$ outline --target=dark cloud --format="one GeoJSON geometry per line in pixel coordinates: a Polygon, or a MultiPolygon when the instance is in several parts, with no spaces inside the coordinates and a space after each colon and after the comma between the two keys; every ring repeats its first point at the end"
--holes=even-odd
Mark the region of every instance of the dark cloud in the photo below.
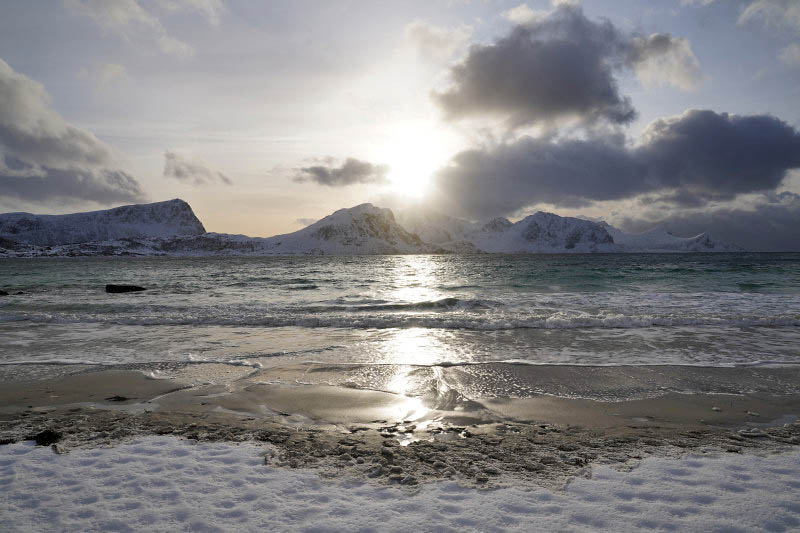
{"type": "Polygon", "coordinates": [[[655,189],[680,189],[682,194],[691,194],[698,198],[712,200],[729,199],[741,193],[773,190],[781,183],[788,169],[800,167],[800,133],[788,124],[771,115],[739,116],[705,110],[690,110],[678,116],[655,121],[644,132],[641,145],[633,154],[648,167],[646,180],[655,189]]]}
{"type": "Polygon", "coordinates": [[[512,213],[528,205],[546,203],[567,207],[586,205],[598,201],[625,199],[648,194],[651,201],[686,206],[704,205],[711,201],[728,200],[740,194],[775,190],[789,169],[800,168],[800,133],[784,122],[769,115],[739,116],[700,110],[690,110],[678,116],[656,121],[647,128],[637,146],[630,146],[621,135],[596,136],[585,139],[553,140],[524,137],[514,142],[460,152],[435,177],[439,203],[466,216],[481,218],[512,213]]]}
{"type": "Polygon", "coordinates": [[[15,71],[0,58],[0,195],[41,203],[67,199],[91,201],[108,204],[118,202],[135,202],[144,200],[145,196],[136,179],[116,167],[112,149],[89,132],[69,124],[49,106],[49,96],[41,84],[15,71]]]}
{"type": "Polygon", "coordinates": [[[616,124],[627,124],[635,118],[636,113],[629,98],[620,94],[614,72],[624,68],[633,69],[642,80],[655,83],[668,82],[684,87],[692,84],[691,80],[699,76],[699,67],[687,41],[664,34],[642,37],[624,34],[607,20],[593,21],[587,18],[579,6],[562,4],[545,16],[535,17],[528,23],[517,26],[506,36],[489,45],[473,45],[464,60],[450,68],[451,87],[443,92],[434,92],[432,96],[450,120],[483,115],[497,116],[508,120],[509,129],[533,125],[553,126],[564,120],[578,120],[584,123],[593,123],[601,120],[616,124]]]}
{"type": "Polygon", "coordinates": [[[219,182],[228,185],[233,185],[233,181],[226,175],[218,171],[211,169],[201,162],[188,159],[174,152],[165,151],[165,165],[163,173],[164,177],[172,178],[186,182],[191,182],[195,185],[205,185],[219,182]]]}
{"type": "Polygon", "coordinates": [[[333,187],[345,186],[355,184],[379,184],[387,182],[388,165],[378,165],[348,157],[341,166],[335,166],[333,158],[326,158],[323,165],[316,165],[298,169],[293,178],[294,182],[305,182],[310,181],[322,185],[333,187]]]}
{"type": "Polygon", "coordinates": [[[33,203],[46,203],[77,199],[88,200],[107,205],[122,202],[140,202],[146,199],[137,181],[127,173],[117,170],[66,170],[43,168],[43,176],[23,177],[4,175],[0,170],[0,197],[10,197],[33,203]]]}
{"type": "Polygon", "coordinates": [[[613,224],[627,231],[640,232],[659,226],[677,235],[695,235],[709,230],[716,238],[737,244],[749,250],[760,251],[800,251],[800,195],[789,192],[764,196],[764,200],[751,206],[741,207],[727,207],[701,211],[678,211],[660,215],[645,213],[638,216],[627,216],[612,220],[613,224]]]}

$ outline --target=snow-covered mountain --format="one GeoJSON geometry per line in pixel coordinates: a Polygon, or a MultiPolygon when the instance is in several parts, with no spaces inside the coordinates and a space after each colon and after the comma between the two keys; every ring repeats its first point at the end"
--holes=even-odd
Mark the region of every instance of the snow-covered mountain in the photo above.
{"type": "Polygon", "coordinates": [[[677,237],[661,229],[639,234],[628,234],[603,222],[595,222],[579,218],[563,217],[550,213],[538,212],[514,223],[504,218],[496,218],[483,223],[475,223],[446,216],[420,207],[399,212],[398,221],[410,231],[416,233],[425,241],[455,253],[472,252],[500,253],[639,252],[724,252],[743,251],[740,247],[714,239],[707,233],[687,238],[677,237]]]}
{"type": "Polygon", "coordinates": [[[560,216],[543,212],[538,212],[514,223],[504,218],[496,218],[483,223],[473,223],[419,209],[397,216],[401,223],[407,224],[406,228],[418,234],[424,240],[453,252],[520,253],[601,252],[614,252],[619,250],[605,228],[595,223],[581,219],[560,216]]]}
{"type": "Polygon", "coordinates": [[[708,231],[693,237],[678,237],[661,228],[657,228],[646,232],[635,234],[628,234],[604,222],[600,223],[613,238],[615,243],[621,246],[625,251],[676,252],[738,252],[744,249],[734,244],[714,239],[708,231]]]}
{"type": "Polygon", "coordinates": [[[170,240],[161,247],[171,253],[226,253],[261,255],[306,255],[389,254],[407,254],[441,252],[440,248],[424,243],[418,236],[408,232],[397,223],[391,210],[365,203],[351,208],[341,209],[301,230],[292,233],[265,238],[256,238],[239,235],[208,233],[203,235],[170,240]]]}
{"type": "MultiPolygon", "coordinates": [[[[103,255],[322,255],[438,253],[445,252],[441,248],[424,243],[421,239],[398,225],[391,210],[364,204],[348,209],[342,209],[299,231],[267,238],[205,232],[187,204],[179,199],[173,201],[114,209],[102,212],[65,215],[47,221],[54,225],[37,234],[35,239],[20,231],[20,226],[11,226],[11,231],[0,230],[0,256],[56,255],[60,256],[103,255]],[[164,216],[165,207],[181,208],[170,224],[169,217],[164,216]],[[147,219],[139,216],[152,211],[154,220],[149,223],[153,234],[147,234],[147,219]],[[100,229],[98,220],[106,220],[106,228],[100,229]],[[129,213],[130,217],[121,217],[117,210],[129,213]],[[196,220],[195,230],[187,221],[196,220]],[[84,220],[89,222],[83,229],[80,224],[84,220]],[[59,220],[65,224],[63,228],[58,226],[59,220]],[[129,207],[142,209],[124,211],[129,207]]],[[[35,220],[42,216],[27,215],[35,220]]]]}
{"type": "Polygon", "coordinates": [[[712,239],[707,233],[689,238],[676,237],[660,229],[641,234],[627,234],[605,223],[538,212],[514,223],[504,218],[496,218],[483,223],[465,221],[423,209],[402,211],[396,220],[393,211],[367,204],[339,210],[311,225],[293,233],[264,238],[206,232],[188,204],[180,199],[165,202],[121,207],[109,210],[67,215],[35,215],[16,213],[0,215],[0,256],[165,255],[199,256],[206,255],[308,255],[455,253],[529,253],[644,252],[659,251],[680,252],[741,251],[740,247],[712,239]]]}
{"type": "Polygon", "coordinates": [[[39,246],[50,246],[124,239],[157,238],[164,239],[179,236],[205,234],[204,226],[195,215],[188,203],[179,199],[168,201],[146,204],[123,206],[107,210],[61,215],[36,215],[28,213],[14,213],[0,214],[0,238],[18,243],[39,246]]]}

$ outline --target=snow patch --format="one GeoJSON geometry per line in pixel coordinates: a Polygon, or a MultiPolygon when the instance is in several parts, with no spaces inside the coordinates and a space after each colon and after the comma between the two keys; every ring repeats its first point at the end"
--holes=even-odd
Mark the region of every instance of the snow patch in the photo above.
{"type": "Polygon", "coordinates": [[[730,455],[718,458],[646,459],[632,472],[620,472],[607,467],[595,468],[590,479],[577,478],[562,491],[516,489],[477,490],[446,481],[430,484],[413,493],[351,481],[325,480],[310,472],[265,467],[262,457],[268,449],[250,444],[212,443],[195,444],[172,437],[147,437],[113,448],[84,449],[57,456],[48,448],[36,447],[30,442],[0,446],[0,514],[8,531],[85,531],[200,530],[204,531],[369,530],[394,531],[423,530],[615,530],[659,529],[685,531],[778,531],[800,528],[800,506],[796,497],[800,484],[800,452],[770,457],[730,455]]]}

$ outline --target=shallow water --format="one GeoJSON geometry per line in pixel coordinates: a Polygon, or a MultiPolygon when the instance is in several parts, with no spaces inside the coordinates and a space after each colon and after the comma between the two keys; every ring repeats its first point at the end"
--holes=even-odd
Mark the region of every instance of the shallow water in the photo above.
{"type": "Polygon", "coordinates": [[[667,364],[722,366],[771,363],[792,364],[800,361],[800,254],[617,254],[613,255],[522,255],[190,258],[48,258],[0,260],[0,285],[13,295],[0,299],[0,377],[19,376],[32,371],[31,363],[60,367],[78,363],[111,364],[223,361],[268,365],[305,361],[352,363],[448,364],[512,361],[540,364],[640,365],[667,364]],[[105,294],[105,283],[135,283],[149,288],[143,293],[105,294]]]}

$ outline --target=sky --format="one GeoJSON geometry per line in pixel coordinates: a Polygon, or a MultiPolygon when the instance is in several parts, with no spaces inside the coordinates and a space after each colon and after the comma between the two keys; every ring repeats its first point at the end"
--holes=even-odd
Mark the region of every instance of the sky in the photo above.
{"type": "Polygon", "coordinates": [[[793,0],[441,0],[413,1],[61,0],[0,1],[0,212],[64,213],[178,198],[188,201],[209,231],[265,236],[294,231],[342,207],[368,202],[398,210],[415,205],[475,221],[501,216],[515,220],[539,210],[606,221],[629,232],[661,227],[685,237],[709,230],[716,236],[756,250],[800,250],[800,2],[793,0]]]}

